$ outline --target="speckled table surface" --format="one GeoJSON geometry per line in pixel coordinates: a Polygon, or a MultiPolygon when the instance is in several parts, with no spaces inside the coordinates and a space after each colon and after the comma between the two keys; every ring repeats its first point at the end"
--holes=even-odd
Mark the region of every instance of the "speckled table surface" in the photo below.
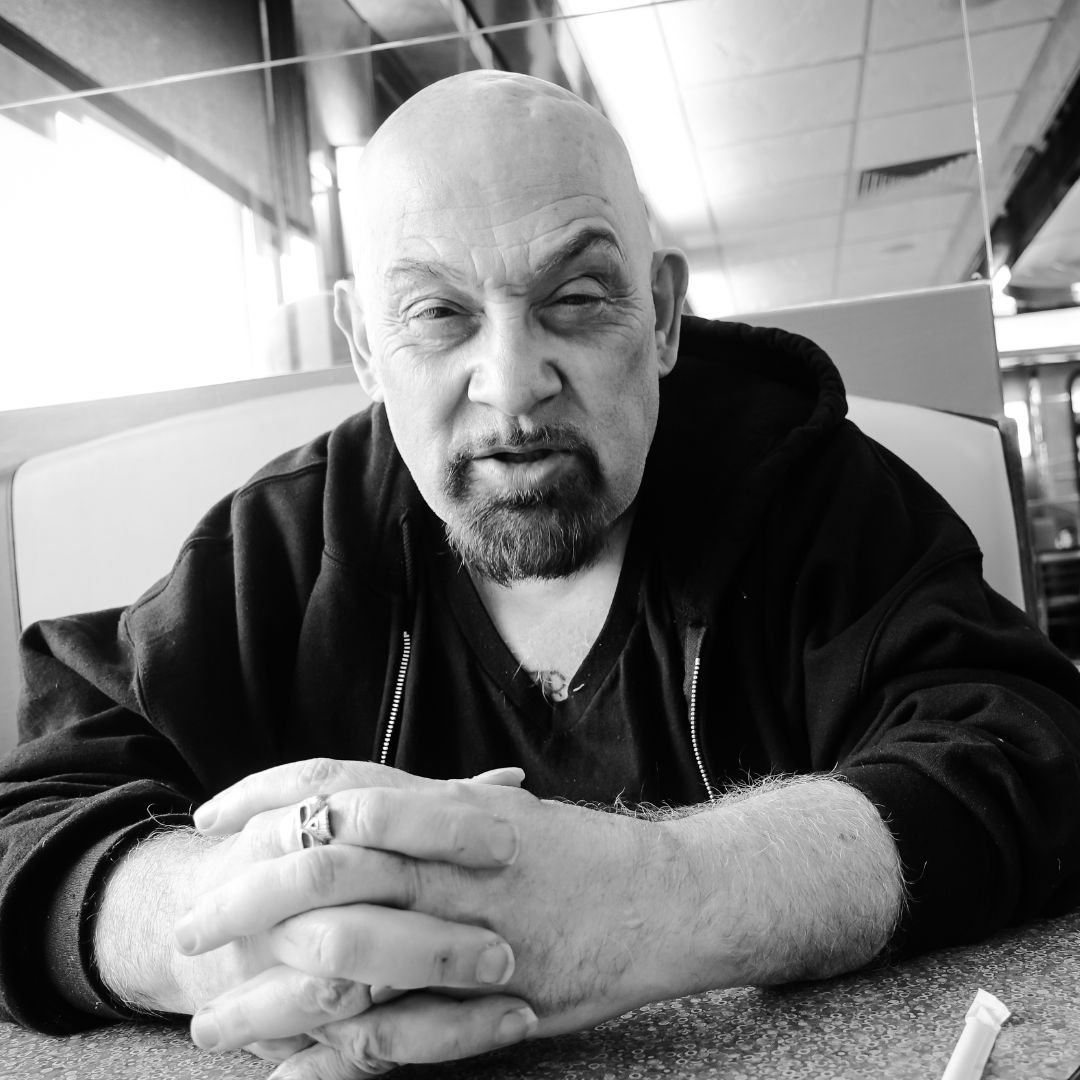
{"type": "MultiPolygon", "coordinates": [[[[468,1061],[437,1066],[403,1068],[394,1074],[402,1080],[776,1080],[797,1077],[801,1080],[939,1080],[979,986],[1000,997],[1013,1013],[1001,1032],[984,1075],[985,1080],[1065,1080],[1080,1063],[1080,912],[999,935],[982,945],[943,951],[887,968],[820,983],[764,991],[753,989],[717,992],[651,1006],[609,1022],[590,1032],[531,1043],[468,1061]]],[[[194,1049],[182,1027],[122,1025],[63,1039],[48,1038],[0,1023],[0,1077],[24,1080],[203,1080],[265,1078],[271,1066],[241,1052],[216,1056],[194,1049]]]]}

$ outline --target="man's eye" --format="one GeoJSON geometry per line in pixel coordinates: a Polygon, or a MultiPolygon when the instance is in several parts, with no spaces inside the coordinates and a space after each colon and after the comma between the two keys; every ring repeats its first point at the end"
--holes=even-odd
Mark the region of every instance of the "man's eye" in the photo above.
{"type": "Polygon", "coordinates": [[[453,317],[460,314],[457,310],[447,305],[433,304],[412,310],[409,314],[409,318],[428,321],[439,320],[453,317]]]}
{"type": "Polygon", "coordinates": [[[558,294],[552,299],[555,304],[572,307],[582,307],[599,304],[605,299],[599,293],[579,291],[568,291],[558,294]]]}

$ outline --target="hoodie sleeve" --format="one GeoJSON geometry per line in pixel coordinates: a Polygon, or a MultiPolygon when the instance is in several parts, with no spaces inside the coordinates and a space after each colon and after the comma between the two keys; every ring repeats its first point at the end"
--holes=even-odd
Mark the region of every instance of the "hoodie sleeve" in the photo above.
{"type": "MultiPolygon", "coordinates": [[[[981,556],[970,532],[935,491],[899,460],[846,424],[815,470],[818,480],[803,485],[784,512],[814,522],[793,539],[802,550],[797,564],[787,555],[789,603],[786,613],[787,707],[805,723],[811,768],[838,771],[877,805],[896,836],[909,887],[909,908],[892,946],[900,953],[977,940],[1005,925],[1074,906],[1080,898],[1080,675],[1021,611],[988,587],[981,577],[981,556]]],[[[774,550],[783,577],[784,556],[774,550]]]]}
{"type": "MultiPolygon", "coordinates": [[[[94,974],[89,930],[101,884],[112,862],[160,825],[188,824],[193,807],[243,776],[280,762],[342,750],[319,725],[346,727],[332,708],[307,707],[298,723],[297,665],[300,637],[312,608],[311,598],[322,569],[326,443],[326,436],[275,460],[242,488],[210,509],[184,544],[170,573],[129,607],[45,621],[28,628],[21,642],[23,685],[19,716],[20,744],[0,764],[0,1014],[37,1029],[61,1034],[128,1013],[107,995],[94,974]]],[[[334,695],[340,685],[327,677],[321,645],[341,629],[327,618],[311,620],[312,655],[307,683],[334,695]]],[[[348,592],[332,573],[322,585],[332,599],[348,592]]],[[[354,459],[344,426],[347,458],[354,459]]]]}
{"type": "Polygon", "coordinates": [[[165,823],[189,822],[191,805],[204,797],[191,771],[171,743],[150,725],[138,700],[133,650],[117,610],[36,624],[27,631],[21,644],[25,678],[18,747],[0,764],[0,1015],[31,1027],[58,1035],[131,1014],[109,996],[94,974],[89,937],[95,899],[107,867],[126,847],[165,823]]]}

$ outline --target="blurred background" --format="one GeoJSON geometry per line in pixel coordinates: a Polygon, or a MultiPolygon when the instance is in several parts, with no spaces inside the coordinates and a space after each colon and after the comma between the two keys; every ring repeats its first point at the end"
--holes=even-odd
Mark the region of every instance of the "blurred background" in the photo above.
{"type": "Polygon", "coordinates": [[[605,112],[628,140],[658,242],[683,248],[691,262],[690,308],[702,316],[734,318],[913,290],[945,290],[980,280],[993,307],[1001,415],[1015,421],[1031,529],[1052,637],[1080,656],[1080,188],[1080,0],[384,0],[0,0],[0,442],[7,410],[47,410],[60,404],[251,380],[348,363],[347,350],[329,315],[332,284],[350,273],[348,221],[355,166],[378,123],[419,88],[450,73],[481,67],[527,72],[568,87],[605,112]]]}

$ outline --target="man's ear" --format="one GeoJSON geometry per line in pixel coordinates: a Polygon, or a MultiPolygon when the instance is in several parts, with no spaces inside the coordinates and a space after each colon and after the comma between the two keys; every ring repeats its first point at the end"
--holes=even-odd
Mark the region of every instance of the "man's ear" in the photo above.
{"type": "Polygon", "coordinates": [[[365,324],[354,285],[347,281],[337,281],[334,287],[334,320],[347,339],[353,366],[363,391],[374,401],[381,401],[383,397],[382,387],[372,362],[365,324]]]}
{"type": "Polygon", "coordinates": [[[653,256],[651,286],[655,312],[655,336],[660,377],[668,374],[674,366],[677,359],[682,311],[688,284],[688,262],[680,250],[672,248],[656,251],[653,256]]]}

